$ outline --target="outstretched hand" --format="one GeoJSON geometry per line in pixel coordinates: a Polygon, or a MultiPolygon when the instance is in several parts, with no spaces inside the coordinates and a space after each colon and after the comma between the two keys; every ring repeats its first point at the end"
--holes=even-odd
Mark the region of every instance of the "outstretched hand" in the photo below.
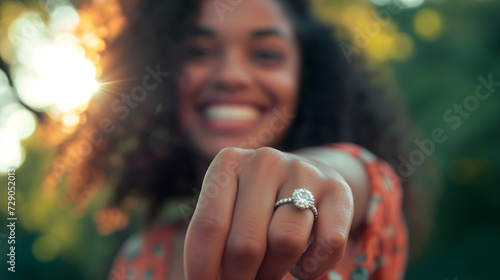
{"type": "Polygon", "coordinates": [[[188,280],[244,279],[280,279],[288,272],[301,279],[315,279],[332,267],[344,254],[354,214],[354,207],[352,190],[341,175],[334,168],[296,154],[286,153],[270,148],[260,148],[256,150],[233,148],[225,148],[218,153],[206,172],[198,202],[187,232],[184,254],[185,273],[188,280]],[[275,202],[283,198],[291,197],[294,189],[305,188],[314,195],[318,214],[316,222],[312,209],[298,209],[292,204],[285,204],[275,209],[275,202]]]}

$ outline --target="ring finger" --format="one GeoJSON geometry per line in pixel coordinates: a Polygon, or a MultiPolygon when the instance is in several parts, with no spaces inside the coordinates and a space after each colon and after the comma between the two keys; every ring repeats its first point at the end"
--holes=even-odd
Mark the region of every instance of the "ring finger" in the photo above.
{"type": "MultiPolygon", "coordinates": [[[[291,203],[287,203],[276,208],[270,223],[268,233],[268,244],[266,254],[264,260],[257,276],[257,279],[281,279],[300,258],[305,249],[314,224],[314,215],[311,209],[300,210],[291,203]]],[[[283,188],[280,192],[279,199],[291,197],[294,190],[298,186],[297,182],[303,182],[311,180],[290,180],[283,188]]]]}

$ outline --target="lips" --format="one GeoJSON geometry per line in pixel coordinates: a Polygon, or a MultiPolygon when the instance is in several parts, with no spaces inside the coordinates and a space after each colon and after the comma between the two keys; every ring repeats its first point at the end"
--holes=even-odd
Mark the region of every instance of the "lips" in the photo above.
{"type": "Polygon", "coordinates": [[[236,102],[208,102],[199,108],[200,116],[202,118],[203,122],[208,129],[214,132],[229,133],[239,133],[250,130],[259,123],[266,111],[265,107],[254,103],[236,102]]]}

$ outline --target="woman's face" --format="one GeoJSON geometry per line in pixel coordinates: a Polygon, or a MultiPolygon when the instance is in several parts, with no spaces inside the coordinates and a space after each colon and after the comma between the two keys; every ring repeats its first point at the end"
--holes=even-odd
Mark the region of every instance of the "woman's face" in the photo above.
{"type": "Polygon", "coordinates": [[[298,96],[299,58],[299,49],[290,23],[278,3],[269,0],[231,1],[242,3],[238,6],[230,7],[230,1],[223,1],[227,6],[216,6],[214,1],[208,0],[202,4],[199,17],[196,21],[195,27],[185,38],[184,45],[189,55],[178,82],[180,93],[180,113],[181,127],[186,133],[189,142],[203,157],[212,158],[224,147],[255,148],[265,146],[277,146],[293,122],[298,96]]]}

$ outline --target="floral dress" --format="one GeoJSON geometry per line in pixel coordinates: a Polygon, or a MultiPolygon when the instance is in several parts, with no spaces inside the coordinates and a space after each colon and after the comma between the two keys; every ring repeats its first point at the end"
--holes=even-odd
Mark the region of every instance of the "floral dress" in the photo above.
{"type": "MultiPolygon", "coordinates": [[[[341,266],[336,265],[319,277],[318,280],[361,280],[365,279],[386,280],[394,280],[403,279],[407,261],[408,239],[408,234],[402,211],[402,189],[399,179],[393,169],[385,162],[379,159],[372,153],[356,145],[348,143],[336,143],[325,146],[345,152],[361,160],[367,172],[370,182],[370,197],[368,211],[363,227],[361,238],[354,245],[354,254],[347,256],[352,260],[343,260],[341,266]]],[[[176,223],[147,229],[129,238],[119,251],[107,280],[166,280],[168,276],[174,237],[184,221],[176,223]]],[[[282,280],[290,280],[297,279],[288,273],[282,280]]]]}

